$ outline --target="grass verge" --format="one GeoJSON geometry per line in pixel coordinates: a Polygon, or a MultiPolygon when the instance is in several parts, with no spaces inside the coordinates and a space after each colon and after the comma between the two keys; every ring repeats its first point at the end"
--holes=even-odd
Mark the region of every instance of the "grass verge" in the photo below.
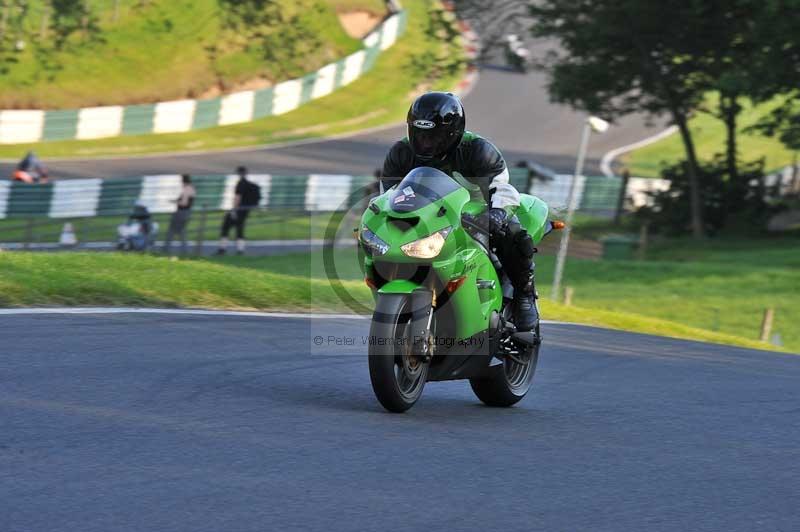
{"type": "MultiPolygon", "coordinates": [[[[800,303],[792,294],[800,279],[795,257],[768,269],[752,263],[715,262],[689,263],[660,261],[644,262],[605,262],[570,260],[567,265],[567,283],[575,288],[575,306],[565,307],[548,299],[553,263],[552,257],[540,257],[537,272],[544,317],[653,334],[764,349],[777,349],[757,340],[761,310],[768,305],[776,308],[775,330],[782,333],[785,347],[800,352],[800,338],[794,325],[800,318],[800,303]]],[[[262,257],[228,257],[210,260],[172,260],[164,257],[108,253],[5,253],[0,254],[0,306],[104,305],[121,306],[196,307],[298,311],[350,311],[323,276],[320,253],[262,257]]],[[[352,249],[336,251],[337,276],[341,279],[341,286],[357,302],[369,306],[371,297],[362,280],[352,249]]]]}
{"type": "Polygon", "coordinates": [[[113,2],[93,0],[86,2],[97,30],[96,39],[89,39],[77,29],[59,48],[54,29],[42,32],[42,22],[53,21],[52,10],[44,0],[30,0],[23,3],[27,14],[21,22],[3,19],[3,25],[26,32],[19,36],[29,44],[6,65],[7,71],[0,78],[0,108],[66,109],[102,105],[124,105],[196,97],[211,88],[232,87],[255,79],[280,80],[288,73],[299,75],[360,49],[361,42],[348,36],[337,19],[336,11],[348,6],[337,0],[277,0],[276,12],[291,23],[248,20],[248,28],[269,40],[244,39],[240,32],[226,27],[225,19],[230,16],[229,7],[218,0],[150,0],[146,2],[121,1],[113,2]],[[284,42],[298,38],[314,45],[301,47],[293,41],[283,46],[295,46],[304,53],[273,54],[271,61],[264,61],[264,46],[278,39],[284,42]]]}
{"type": "Polygon", "coordinates": [[[381,54],[372,71],[330,95],[311,102],[287,114],[261,119],[249,123],[176,134],[147,135],[113,138],[90,141],[70,141],[0,146],[0,157],[15,158],[31,148],[44,157],[82,157],[218,150],[227,148],[263,145],[302,139],[324,137],[402,121],[412,97],[422,89],[451,89],[463,73],[464,63],[453,63],[453,57],[460,58],[463,54],[456,41],[442,40],[436,36],[437,12],[436,4],[421,0],[406,0],[402,3],[409,16],[406,32],[393,46],[381,54]]]}
{"type": "MultiPolygon", "coordinates": [[[[14,242],[57,243],[65,223],[72,223],[77,237],[81,243],[115,241],[117,237],[117,226],[126,220],[127,214],[118,215],[65,219],[40,218],[28,219],[22,218],[0,219],[0,244],[14,242]]],[[[343,214],[289,212],[264,210],[253,212],[248,219],[246,236],[250,240],[285,240],[323,238],[328,225],[332,223],[338,226],[343,214]]],[[[210,211],[205,214],[206,222],[202,222],[203,213],[193,212],[187,231],[188,239],[212,240],[218,237],[225,211],[210,211]]],[[[152,217],[159,225],[158,240],[164,239],[168,226],[171,214],[157,214],[152,217]]],[[[357,223],[349,221],[348,225],[355,227],[357,223]]]]}
{"type": "MultiPolygon", "coordinates": [[[[756,123],[775,107],[776,103],[768,102],[757,106],[746,103],[739,119],[739,153],[742,161],[754,161],[763,157],[765,161],[765,170],[770,171],[791,164],[793,157],[793,152],[787,148],[777,139],[754,134],[744,134],[744,129],[756,123]]],[[[683,144],[678,134],[674,134],[655,143],[633,151],[622,157],[623,164],[630,169],[632,175],[646,177],[659,177],[662,168],[685,159],[683,144]]],[[[706,113],[699,113],[689,122],[699,159],[703,161],[711,161],[716,153],[724,153],[726,133],[724,125],[720,120],[706,113]]],[[[716,106],[715,97],[709,97],[706,104],[710,109],[716,106]]]]}

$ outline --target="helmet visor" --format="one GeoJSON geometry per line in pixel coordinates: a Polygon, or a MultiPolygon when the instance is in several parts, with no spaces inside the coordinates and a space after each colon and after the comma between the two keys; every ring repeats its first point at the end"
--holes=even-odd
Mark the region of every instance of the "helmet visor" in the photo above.
{"type": "Polygon", "coordinates": [[[438,158],[445,154],[449,146],[449,136],[447,132],[439,126],[433,127],[429,129],[424,129],[417,127],[413,124],[409,124],[408,129],[409,138],[414,154],[422,158],[438,158]]]}

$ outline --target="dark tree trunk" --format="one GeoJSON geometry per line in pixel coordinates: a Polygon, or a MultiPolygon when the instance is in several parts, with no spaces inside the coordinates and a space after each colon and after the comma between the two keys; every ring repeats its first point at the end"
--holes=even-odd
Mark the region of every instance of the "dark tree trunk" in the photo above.
{"type": "Polygon", "coordinates": [[[704,229],[702,195],[699,182],[699,169],[693,140],[687,124],[687,119],[685,115],[679,112],[673,112],[673,117],[679,129],[687,157],[687,177],[689,182],[690,196],[691,227],[693,237],[701,240],[704,236],[704,229]]]}
{"type": "Polygon", "coordinates": [[[737,163],[737,118],[741,109],[738,103],[738,96],[735,94],[722,94],[720,102],[720,109],[723,120],[725,124],[727,136],[726,141],[726,164],[728,173],[732,186],[738,188],[739,177],[737,163]]]}

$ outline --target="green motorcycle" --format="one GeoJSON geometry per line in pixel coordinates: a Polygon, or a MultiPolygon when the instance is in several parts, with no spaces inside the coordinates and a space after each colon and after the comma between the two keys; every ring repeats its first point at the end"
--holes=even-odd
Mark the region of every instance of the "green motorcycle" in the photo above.
{"type": "MultiPolygon", "coordinates": [[[[518,333],[513,324],[510,305],[513,289],[491,246],[489,236],[474,220],[487,207],[479,190],[464,180],[460,182],[437,169],[422,167],[413,170],[397,185],[371,201],[362,218],[358,238],[364,261],[365,280],[374,293],[375,307],[370,330],[368,358],[372,387],[379,402],[390,412],[404,412],[416,403],[427,381],[468,379],[474,392],[481,401],[490,406],[512,406],[528,393],[537,364],[540,344],[539,330],[518,333]]],[[[548,207],[542,200],[523,193],[516,215],[535,243],[559,225],[548,221],[548,207]]]]}

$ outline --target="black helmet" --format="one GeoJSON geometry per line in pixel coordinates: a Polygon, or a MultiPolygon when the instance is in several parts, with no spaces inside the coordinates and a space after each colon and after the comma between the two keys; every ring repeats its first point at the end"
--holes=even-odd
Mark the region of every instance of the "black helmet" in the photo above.
{"type": "Polygon", "coordinates": [[[408,136],[411,148],[415,156],[423,162],[430,162],[443,159],[461,140],[465,130],[465,112],[460,100],[453,93],[435,92],[429,92],[417,98],[411,106],[407,116],[407,122],[408,136]]]}

